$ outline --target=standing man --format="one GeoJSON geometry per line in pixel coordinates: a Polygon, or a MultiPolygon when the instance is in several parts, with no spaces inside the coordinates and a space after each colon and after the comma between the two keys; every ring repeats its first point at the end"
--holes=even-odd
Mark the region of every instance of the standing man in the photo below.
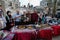
{"type": "Polygon", "coordinates": [[[6,20],[4,16],[1,14],[3,13],[1,9],[0,12],[0,22],[2,26],[1,28],[7,27],[6,26],[6,20]]]}
{"type": "Polygon", "coordinates": [[[2,5],[0,5],[0,28],[3,29],[6,27],[6,20],[4,16],[3,15],[2,5]]]}
{"type": "Polygon", "coordinates": [[[33,11],[35,12],[31,14],[31,18],[32,24],[34,24],[38,22],[38,15],[36,10],[33,11]]]}
{"type": "Polygon", "coordinates": [[[20,24],[21,20],[21,15],[23,14],[19,13],[18,9],[16,12],[17,13],[12,16],[15,22],[15,25],[20,25],[21,23],[20,24]]]}
{"type": "Polygon", "coordinates": [[[26,21],[27,19],[27,24],[30,24],[31,22],[31,14],[29,10],[26,15],[27,17],[27,18],[26,21]]]}

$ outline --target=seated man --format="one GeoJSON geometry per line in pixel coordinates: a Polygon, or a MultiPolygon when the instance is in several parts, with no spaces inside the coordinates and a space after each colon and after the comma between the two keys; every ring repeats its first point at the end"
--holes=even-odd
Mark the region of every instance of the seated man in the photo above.
{"type": "Polygon", "coordinates": [[[58,24],[56,19],[51,19],[53,20],[49,20],[48,24],[51,25],[57,25],[58,24]]]}
{"type": "Polygon", "coordinates": [[[60,19],[58,19],[58,24],[60,24],[60,19]]]}

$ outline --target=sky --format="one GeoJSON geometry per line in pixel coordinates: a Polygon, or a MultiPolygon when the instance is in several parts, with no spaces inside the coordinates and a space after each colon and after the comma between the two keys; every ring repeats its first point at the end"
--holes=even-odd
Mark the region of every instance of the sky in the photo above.
{"type": "Polygon", "coordinates": [[[29,2],[31,4],[29,5],[38,6],[40,5],[40,1],[42,0],[18,0],[22,3],[20,4],[21,6],[26,5],[26,7],[29,2]]]}

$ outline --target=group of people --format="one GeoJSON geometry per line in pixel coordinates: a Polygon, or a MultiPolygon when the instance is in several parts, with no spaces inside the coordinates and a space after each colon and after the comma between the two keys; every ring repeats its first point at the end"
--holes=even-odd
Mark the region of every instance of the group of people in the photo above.
{"type": "Polygon", "coordinates": [[[42,12],[38,13],[35,9],[32,14],[30,11],[25,12],[27,11],[22,12],[24,13],[23,14],[19,11],[21,10],[16,10],[16,11],[12,16],[12,12],[10,11],[8,11],[6,12],[6,16],[3,15],[3,11],[0,7],[0,27],[2,22],[3,25],[1,26],[3,26],[2,29],[3,30],[8,30],[14,26],[22,25],[35,24],[42,24],[43,23],[44,24],[50,22],[52,21],[50,20],[54,17],[53,16],[46,14],[45,14],[42,12]]]}
{"type": "Polygon", "coordinates": [[[32,13],[30,13],[30,11],[25,12],[24,10],[23,14],[18,11],[16,11],[16,14],[13,14],[12,17],[15,23],[15,25],[23,25],[34,24],[38,22],[38,15],[36,11],[35,11],[32,13]]]}
{"type": "Polygon", "coordinates": [[[1,21],[0,22],[3,21],[4,26],[5,27],[1,29],[4,30],[8,30],[14,26],[23,25],[34,24],[38,22],[38,15],[36,11],[35,11],[32,13],[31,14],[29,10],[27,13],[25,12],[24,11],[22,15],[19,11],[20,10],[15,11],[17,12],[12,15],[10,14],[12,14],[11,11],[7,11],[6,14],[8,15],[4,16],[3,13],[3,12],[0,8],[0,19],[1,21]]]}

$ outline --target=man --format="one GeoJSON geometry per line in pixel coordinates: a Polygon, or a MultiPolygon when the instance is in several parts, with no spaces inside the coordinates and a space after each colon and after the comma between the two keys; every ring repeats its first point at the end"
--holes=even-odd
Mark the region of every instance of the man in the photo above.
{"type": "Polygon", "coordinates": [[[22,16],[21,17],[21,24],[24,25],[25,25],[27,20],[25,19],[27,19],[26,14],[26,12],[24,11],[22,16]]]}
{"type": "Polygon", "coordinates": [[[33,11],[35,12],[31,14],[31,18],[32,24],[34,24],[38,22],[38,15],[36,11],[36,10],[33,11]]]}
{"type": "Polygon", "coordinates": [[[6,20],[4,16],[3,15],[2,5],[0,5],[0,28],[1,30],[5,28],[6,26],[7,21],[6,20]]]}
{"type": "Polygon", "coordinates": [[[18,9],[16,12],[17,13],[12,16],[15,21],[15,25],[20,25],[21,23],[20,24],[21,20],[21,15],[23,14],[19,13],[18,9]]]}
{"type": "Polygon", "coordinates": [[[25,24],[30,24],[31,22],[31,14],[29,10],[26,14],[27,18],[26,21],[28,22],[25,24]]]}
{"type": "Polygon", "coordinates": [[[0,11],[0,24],[2,24],[2,27],[1,28],[7,27],[6,26],[6,20],[4,16],[1,14],[3,13],[1,9],[0,11]]]}
{"type": "Polygon", "coordinates": [[[45,16],[47,24],[49,21],[50,19],[51,21],[52,17],[48,15],[45,16]]]}

